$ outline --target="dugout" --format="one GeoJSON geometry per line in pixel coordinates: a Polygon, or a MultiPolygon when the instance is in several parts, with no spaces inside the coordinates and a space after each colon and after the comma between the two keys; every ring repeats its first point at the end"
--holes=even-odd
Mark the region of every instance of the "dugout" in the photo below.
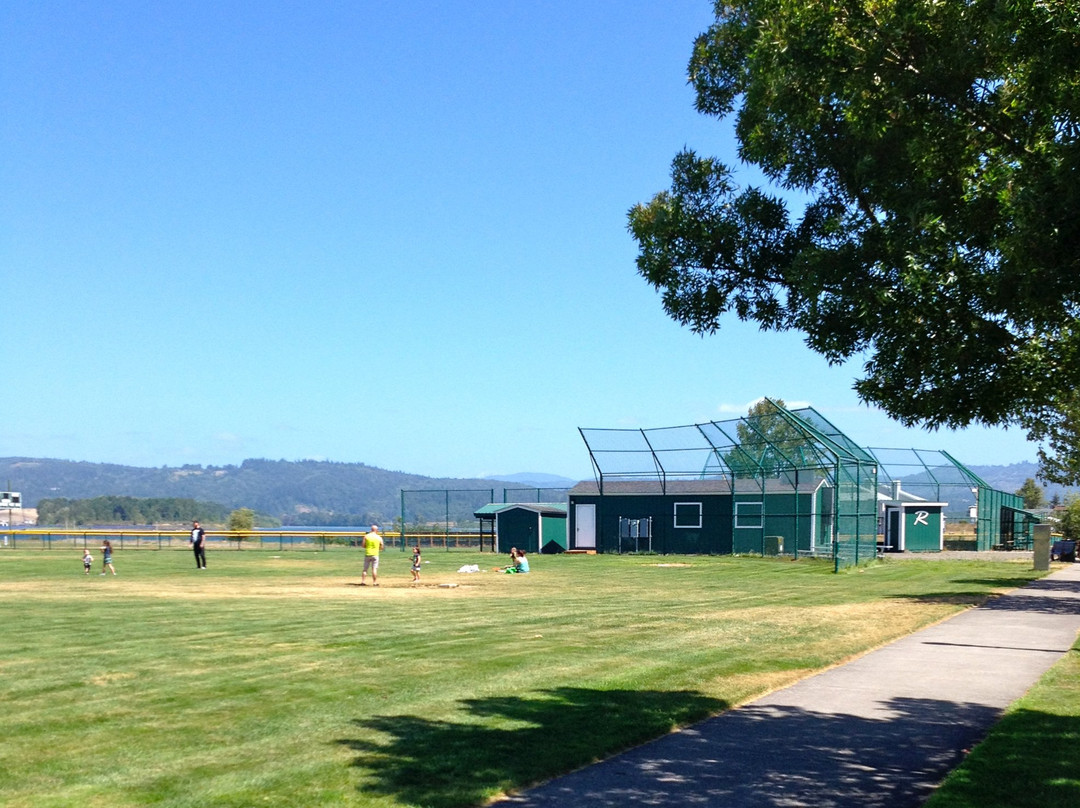
{"type": "Polygon", "coordinates": [[[473,515],[480,520],[482,536],[486,524],[490,529],[495,552],[508,553],[513,546],[530,553],[558,553],[567,550],[567,505],[559,503],[503,503],[490,504],[476,510],[473,515]]]}
{"type": "Polygon", "coordinates": [[[569,493],[569,549],[603,552],[627,552],[627,538],[635,538],[633,549],[664,553],[827,555],[840,568],[876,557],[877,521],[877,470],[875,460],[813,409],[790,410],[766,398],[751,415],[733,420],[654,429],[578,429],[590,453],[595,480],[579,484],[569,493]],[[647,525],[649,542],[642,546],[641,525],[647,525]],[[627,526],[637,526],[636,536],[628,536],[627,526]]]}

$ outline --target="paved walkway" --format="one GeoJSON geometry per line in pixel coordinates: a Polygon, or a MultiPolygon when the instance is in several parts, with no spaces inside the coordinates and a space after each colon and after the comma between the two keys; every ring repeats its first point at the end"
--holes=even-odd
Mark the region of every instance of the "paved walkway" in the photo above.
{"type": "Polygon", "coordinates": [[[919,805],[1004,711],[1073,645],[1080,627],[1080,562],[1000,598],[734,710],[508,799],[510,805],[534,808],[598,808],[602,806],[689,806],[693,808],[728,808],[813,806],[817,808],[910,808],[919,805]]]}

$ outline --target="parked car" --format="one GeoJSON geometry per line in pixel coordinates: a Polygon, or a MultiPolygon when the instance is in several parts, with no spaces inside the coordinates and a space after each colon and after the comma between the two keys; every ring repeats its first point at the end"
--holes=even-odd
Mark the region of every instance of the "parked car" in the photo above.
{"type": "Polygon", "coordinates": [[[1051,560],[1074,562],[1076,561],[1076,542],[1069,540],[1058,540],[1053,543],[1051,547],[1051,560]]]}

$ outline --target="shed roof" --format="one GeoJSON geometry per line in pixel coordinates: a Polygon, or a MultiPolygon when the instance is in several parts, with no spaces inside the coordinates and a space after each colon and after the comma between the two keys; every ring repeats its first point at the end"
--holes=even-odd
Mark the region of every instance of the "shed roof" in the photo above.
{"type": "Polygon", "coordinates": [[[563,503],[492,503],[484,506],[473,512],[476,518],[491,517],[503,512],[515,509],[529,510],[546,516],[567,517],[567,505],[563,503]]]}

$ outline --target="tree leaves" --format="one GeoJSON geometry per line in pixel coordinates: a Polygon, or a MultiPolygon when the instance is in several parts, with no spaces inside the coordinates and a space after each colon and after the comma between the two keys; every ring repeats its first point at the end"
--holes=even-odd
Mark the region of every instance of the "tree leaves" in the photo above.
{"type": "Polygon", "coordinates": [[[1080,304],[1080,72],[1080,14],[1071,4],[947,3],[913,0],[900,3],[751,0],[716,3],[716,23],[695,41],[688,74],[701,112],[722,117],[734,114],[740,157],[761,168],[777,187],[776,193],[738,186],[733,168],[685,149],[673,160],[671,189],[630,210],[629,229],[639,243],[638,272],[661,293],[666,312],[698,333],[713,333],[730,314],[770,329],[802,331],[810,347],[835,363],[866,355],[857,393],[905,423],[955,427],[973,423],[1021,425],[1049,446],[1047,457],[1072,452],[1080,476],[1080,447],[1057,413],[1080,383],[1076,333],[1080,304]]]}

